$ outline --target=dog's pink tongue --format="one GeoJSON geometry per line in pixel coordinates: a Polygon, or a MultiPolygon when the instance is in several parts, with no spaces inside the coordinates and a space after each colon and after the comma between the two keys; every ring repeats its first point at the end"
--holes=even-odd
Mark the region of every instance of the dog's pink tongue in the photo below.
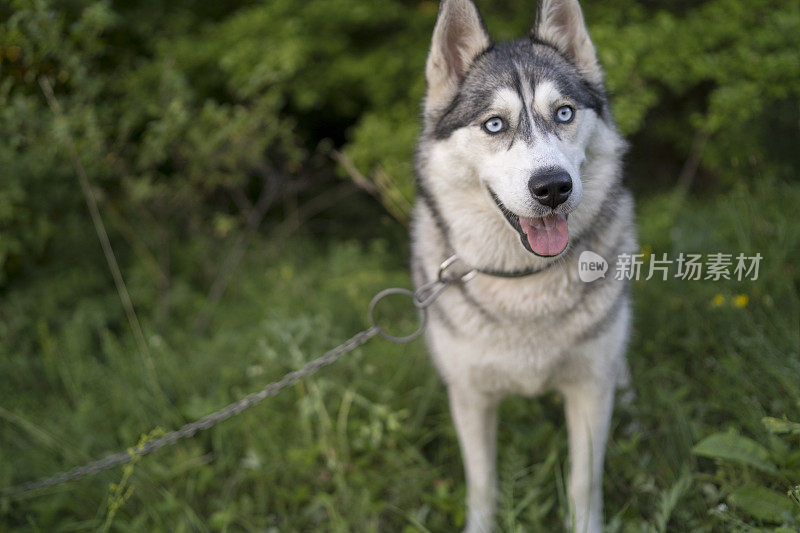
{"type": "Polygon", "coordinates": [[[554,256],[559,254],[564,251],[567,246],[569,237],[566,216],[562,214],[555,214],[541,218],[533,218],[519,217],[521,227],[527,237],[528,243],[535,254],[543,256],[554,256]]]}

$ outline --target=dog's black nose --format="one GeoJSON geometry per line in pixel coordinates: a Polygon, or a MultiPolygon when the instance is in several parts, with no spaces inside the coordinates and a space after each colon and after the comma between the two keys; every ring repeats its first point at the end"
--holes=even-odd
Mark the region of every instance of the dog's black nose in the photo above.
{"type": "Polygon", "coordinates": [[[551,167],[538,171],[532,175],[529,181],[529,189],[534,198],[544,205],[554,208],[566,201],[570,196],[572,189],[572,181],[570,176],[564,169],[551,167]]]}

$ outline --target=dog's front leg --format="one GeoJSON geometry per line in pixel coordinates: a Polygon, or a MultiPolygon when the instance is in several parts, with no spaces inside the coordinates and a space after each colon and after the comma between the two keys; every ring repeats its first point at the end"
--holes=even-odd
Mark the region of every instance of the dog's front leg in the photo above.
{"type": "Polygon", "coordinates": [[[608,384],[589,382],[570,385],[561,389],[565,399],[566,417],[569,435],[570,469],[568,488],[571,514],[570,518],[571,530],[577,533],[601,533],[603,521],[602,503],[602,478],[605,447],[613,408],[614,384],[611,380],[608,384]]]}
{"type": "Polygon", "coordinates": [[[448,387],[451,411],[460,444],[465,471],[467,486],[467,521],[465,532],[472,533],[484,533],[492,531],[496,501],[496,440],[497,418],[497,399],[467,388],[452,385],[448,387]]]}

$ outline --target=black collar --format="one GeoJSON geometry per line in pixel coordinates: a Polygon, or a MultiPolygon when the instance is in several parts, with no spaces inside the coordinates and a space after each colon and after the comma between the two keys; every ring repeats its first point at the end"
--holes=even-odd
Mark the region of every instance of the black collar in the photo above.
{"type": "Polygon", "coordinates": [[[481,269],[475,268],[474,270],[478,273],[489,276],[503,278],[521,278],[540,273],[549,269],[555,265],[558,261],[554,261],[542,267],[532,267],[525,269],[506,271],[490,269],[481,269]]]}
{"type": "Polygon", "coordinates": [[[439,271],[439,279],[442,279],[443,273],[447,270],[456,262],[462,263],[467,269],[455,278],[462,281],[466,281],[476,274],[480,274],[493,277],[512,279],[521,278],[540,273],[549,269],[561,261],[554,261],[542,267],[532,267],[524,269],[512,270],[507,271],[488,268],[479,268],[473,267],[467,263],[456,254],[452,254],[446,260],[441,263],[439,271]]]}

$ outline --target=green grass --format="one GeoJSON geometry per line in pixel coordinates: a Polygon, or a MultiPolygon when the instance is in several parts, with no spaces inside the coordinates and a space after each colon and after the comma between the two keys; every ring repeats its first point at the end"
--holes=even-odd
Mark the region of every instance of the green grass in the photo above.
{"type": "MultiPolygon", "coordinates": [[[[0,315],[0,487],[47,475],[132,445],[154,428],[171,429],[243,396],[337,344],[365,325],[365,310],[371,296],[385,286],[408,286],[401,244],[385,240],[320,242],[306,235],[295,237],[291,247],[265,240],[255,241],[206,332],[198,335],[190,327],[203,302],[195,271],[208,250],[187,242],[175,264],[168,315],[158,311],[158,294],[144,267],[130,259],[125,270],[157,371],[158,388],[148,376],[100,257],[44,273],[4,294],[0,315]]],[[[800,528],[800,507],[785,493],[800,484],[800,432],[771,432],[762,417],[800,421],[800,270],[799,185],[764,184],[754,199],[743,190],[674,207],[668,195],[640,200],[640,242],[655,253],[760,252],[764,257],[758,282],[649,281],[635,284],[635,330],[629,354],[637,396],[630,406],[617,406],[608,452],[605,483],[606,517],[609,531],[752,531],[800,528]],[[707,436],[730,431],[722,445],[709,440],[710,454],[691,451],[707,436]],[[739,294],[749,298],[744,308],[734,305],[739,294]]],[[[108,528],[117,531],[451,531],[463,524],[463,474],[444,392],[420,341],[400,346],[377,339],[311,378],[216,428],[135,462],[131,473],[118,469],[22,498],[0,498],[0,530],[84,531],[108,528]]],[[[500,502],[497,520],[501,531],[552,531],[560,527],[567,508],[564,492],[566,438],[559,397],[548,395],[536,400],[509,398],[502,406],[500,433],[500,502]]],[[[410,313],[397,327],[414,328],[410,313]]]]}

